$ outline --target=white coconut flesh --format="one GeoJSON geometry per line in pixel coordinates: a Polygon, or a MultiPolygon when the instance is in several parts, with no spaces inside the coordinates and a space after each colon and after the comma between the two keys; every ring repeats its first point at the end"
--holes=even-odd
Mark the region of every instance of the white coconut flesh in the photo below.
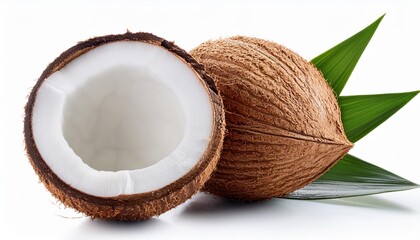
{"type": "Polygon", "coordinates": [[[142,42],[121,41],[102,45],[78,57],[48,77],[42,84],[37,93],[33,109],[32,127],[35,143],[44,161],[57,176],[73,188],[94,196],[107,197],[144,193],[159,189],[168,185],[186,174],[197,164],[209,145],[213,124],[213,108],[209,94],[197,74],[182,60],[162,47],[142,42]]]}

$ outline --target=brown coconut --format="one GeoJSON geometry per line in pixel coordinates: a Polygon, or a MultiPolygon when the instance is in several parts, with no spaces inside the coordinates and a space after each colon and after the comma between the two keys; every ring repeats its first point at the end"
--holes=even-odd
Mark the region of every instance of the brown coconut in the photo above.
{"type": "Polygon", "coordinates": [[[237,36],[203,43],[190,52],[195,59],[204,65],[206,70],[215,81],[222,97],[226,112],[227,134],[225,138],[221,158],[214,173],[205,186],[205,191],[218,195],[240,200],[260,200],[284,196],[314,181],[329,169],[348,152],[352,145],[346,137],[341,120],[340,109],[335,95],[320,72],[310,63],[292,51],[276,43],[251,37],[237,36]]]}
{"type": "Polygon", "coordinates": [[[149,33],[133,33],[127,32],[126,34],[97,37],[81,42],[63,53],[46,68],[31,91],[25,110],[24,132],[27,155],[36,173],[41,181],[52,194],[65,205],[83,213],[91,217],[109,220],[132,221],[144,220],[163,213],[187,200],[203,186],[215,167],[218,160],[222,145],[224,129],[224,113],[219,94],[214,82],[205,72],[203,66],[199,64],[186,52],[173,43],[149,33]],[[185,175],[165,187],[141,194],[127,195],[122,195],[111,197],[98,197],[77,189],[63,181],[46,163],[38,150],[37,143],[34,139],[33,128],[33,109],[37,99],[38,90],[49,76],[64,67],[78,57],[100,46],[117,41],[131,41],[147,43],[158,46],[170,52],[186,63],[195,73],[208,94],[213,108],[212,133],[207,149],[203,154],[197,164],[193,166],[185,175]]]}

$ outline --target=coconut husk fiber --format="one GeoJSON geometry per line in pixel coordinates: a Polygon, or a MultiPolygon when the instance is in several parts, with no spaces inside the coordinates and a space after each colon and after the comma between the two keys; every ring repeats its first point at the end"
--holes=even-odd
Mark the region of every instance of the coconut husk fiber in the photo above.
{"type": "Polygon", "coordinates": [[[204,65],[206,70],[215,81],[221,94],[226,114],[227,133],[224,141],[222,154],[216,170],[205,186],[204,191],[234,199],[246,201],[260,200],[284,196],[314,181],[329,169],[348,152],[352,145],[348,140],[343,129],[340,110],[335,94],[321,74],[313,65],[292,51],[276,43],[260,39],[240,36],[205,42],[190,52],[195,59],[204,65]]]}

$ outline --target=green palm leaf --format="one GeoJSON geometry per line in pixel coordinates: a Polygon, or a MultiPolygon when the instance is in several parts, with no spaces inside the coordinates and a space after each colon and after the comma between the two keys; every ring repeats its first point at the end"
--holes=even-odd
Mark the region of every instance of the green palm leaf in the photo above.
{"type": "Polygon", "coordinates": [[[325,78],[338,96],[341,92],[350,76],[358,61],[373,35],[374,34],[384,15],[361,31],[315,58],[311,61],[323,74],[325,78]]]}
{"type": "Polygon", "coordinates": [[[351,142],[355,142],[359,140],[385,121],[411,100],[415,96],[420,92],[418,90],[413,92],[371,95],[347,96],[340,96],[338,100],[341,110],[341,115],[346,135],[351,142]]]}
{"type": "Polygon", "coordinates": [[[407,190],[409,189],[418,188],[419,186],[386,170],[366,162],[351,155],[346,155],[343,159],[338,162],[334,167],[320,178],[307,186],[288,195],[287,198],[296,199],[325,199],[349,197],[376,194],[388,192],[407,190]]]}
{"type": "MultiPolygon", "coordinates": [[[[390,172],[348,154],[331,169],[317,180],[303,188],[288,195],[287,198],[298,199],[323,199],[349,197],[382,193],[387,192],[406,190],[419,187],[419,186],[390,172]]],[[[337,97],[341,110],[344,129],[348,138],[351,142],[355,142],[359,140],[386,120],[411,100],[419,91],[412,92],[372,95],[346,96],[337,97]]],[[[323,74],[325,78],[338,96],[340,95],[352,72],[366,47],[384,16],[381,16],[379,19],[361,31],[322,54],[312,60],[312,62],[323,74]]]]}

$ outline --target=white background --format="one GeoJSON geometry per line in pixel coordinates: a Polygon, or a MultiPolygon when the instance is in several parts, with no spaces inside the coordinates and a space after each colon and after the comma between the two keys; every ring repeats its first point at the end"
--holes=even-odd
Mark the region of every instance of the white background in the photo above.
{"type": "MultiPolygon", "coordinates": [[[[93,237],[115,239],[306,239],[420,239],[420,190],[338,200],[314,201],[299,201],[276,199],[256,204],[239,204],[202,194],[197,195],[179,207],[147,222],[137,223],[120,223],[93,221],[61,206],[45,189],[39,182],[24,153],[23,136],[23,108],[28,94],[43,70],[55,57],[78,41],[100,35],[129,31],[148,31],[175,42],[187,51],[205,40],[240,34],[273,40],[290,48],[309,60],[365,27],[383,14],[387,14],[359,63],[343,93],[345,95],[420,90],[419,70],[420,66],[420,1],[294,1],[289,3],[278,1],[210,1],[206,2],[182,1],[64,1],[0,1],[0,152],[1,156],[0,207],[0,239],[10,239],[25,236],[34,239],[89,239],[93,237]]],[[[418,96],[403,109],[369,135],[357,143],[350,153],[391,171],[420,184],[420,160],[418,152],[420,148],[420,97],[418,96]]]]}

